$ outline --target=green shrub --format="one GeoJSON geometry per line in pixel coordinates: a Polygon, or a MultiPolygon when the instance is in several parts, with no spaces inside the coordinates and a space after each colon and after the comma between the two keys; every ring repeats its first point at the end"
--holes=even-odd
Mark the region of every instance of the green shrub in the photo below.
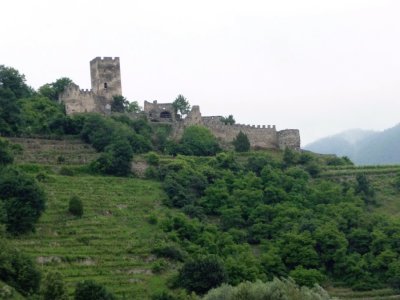
{"type": "Polygon", "coordinates": [[[7,231],[14,234],[19,234],[34,230],[35,224],[44,210],[45,208],[45,196],[44,192],[34,179],[13,168],[8,167],[0,171],[0,201],[3,201],[3,206],[6,213],[6,218],[5,222],[7,231]]]}
{"type": "Polygon", "coordinates": [[[159,155],[154,152],[149,152],[146,156],[146,160],[149,165],[156,166],[159,164],[160,159],[159,155]]]}
{"type": "Polygon", "coordinates": [[[158,257],[162,257],[167,258],[178,261],[182,261],[184,260],[186,255],[185,254],[179,247],[172,245],[166,245],[164,246],[158,247],[152,250],[152,253],[158,256],[158,257]]]}
{"type": "Polygon", "coordinates": [[[120,176],[128,176],[131,172],[131,164],[133,153],[131,145],[125,140],[120,139],[114,142],[105,148],[105,152],[101,154],[99,158],[91,164],[91,169],[96,172],[106,174],[120,176]]]}
{"type": "Polygon", "coordinates": [[[204,127],[200,126],[188,126],[184,131],[178,148],[178,152],[185,155],[206,156],[211,156],[215,154],[221,150],[216,139],[213,135],[210,130],[204,127]]]}
{"type": "Polygon", "coordinates": [[[244,282],[235,287],[228,285],[224,285],[208,292],[202,299],[205,300],[231,300],[242,299],[251,300],[272,299],[270,300],[280,299],[323,300],[327,300],[331,299],[328,293],[320,287],[316,287],[312,289],[297,286],[292,280],[283,279],[281,280],[276,278],[271,282],[264,283],[260,281],[252,282],[244,282]]]}
{"type": "Polygon", "coordinates": [[[0,138],[0,166],[2,166],[13,163],[14,158],[13,155],[9,142],[7,140],[0,138]]]}
{"type": "Polygon", "coordinates": [[[82,200],[77,196],[75,195],[71,197],[69,201],[69,207],[68,209],[71,214],[75,216],[81,217],[83,214],[83,205],[82,200]]]}
{"type": "Polygon", "coordinates": [[[158,274],[163,272],[167,269],[168,265],[168,263],[164,260],[159,260],[155,262],[154,262],[152,266],[152,272],[154,273],[158,273],[158,274]]]}
{"type": "Polygon", "coordinates": [[[64,282],[62,276],[59,272],[55,272],[53,273],[48,273],[45,277],[43,282],[42,283],[42,288],[41,295],[42,293],[43,300],[64,300],[68,299],[66,290],[64,282]]]}
{"type": "Polygon", "coordinates": [[[76,286],[75,292],[74,295],[74,300],[114,300],[116,299],[114,295],[107,291],[105,287],[91,280],[86,280],[82,282],[79,282],[76,286]]]}
{"type": "Polygon", "coordinates": [[[227,274],[223,265],[221,261],[217,257],[213,256],[208,256],[204,257],[200,257],[186,262],[180,270],[177,279],[177,284],[190,292],[195,292],[198,294],[204,294],[209,290],[218,286],[227,281],[227,274]]]}
{"type": "Polygon", "coordinates": [[[241,130],[232,142],[233,144],[236,152],[246,152],[250,150],[250,142],[246,134],[244,134],[241,130]]]}
{"type": "Polygon", "coordinates": [[[312,287],[316,284],[320,284],[325,280],[325,276],[319,271],[315,269],[305,269],[301,266],[293,270],[289,273],[289,276],[294,279],[297,284],[301,286],[305,286],[312,287]]]}
{"type": "Polygon", "coordinates": [[[17,290],[17,291],[26,296],[31,295],[39,291],[41,275],[37,269],[31,258],[16,250],[15,248],[8,245],[5,240],[0,240],[0,279],[17,290]]]}

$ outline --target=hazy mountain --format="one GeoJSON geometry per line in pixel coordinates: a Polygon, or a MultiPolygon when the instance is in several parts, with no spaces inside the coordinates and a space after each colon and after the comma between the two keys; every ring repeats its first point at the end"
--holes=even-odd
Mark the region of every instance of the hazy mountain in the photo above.
{"type": "Polygon", "coordinates": [[[400,163],[400,123],[394,127],[380,132],[357,129],[349,130],[329,137],[323,138],[305,146],[304,149],[318,153],[329,154],[335,154],[339,156],[347,156],[357,164],[363,165],[378,164],[396,164],[400,163]]]}

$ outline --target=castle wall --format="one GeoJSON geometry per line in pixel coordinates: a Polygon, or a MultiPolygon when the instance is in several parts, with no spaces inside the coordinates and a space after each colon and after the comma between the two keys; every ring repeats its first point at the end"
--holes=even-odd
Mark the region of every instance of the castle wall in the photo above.
{"type": "Polygon", "coordinates": [[[67,115],[78,113],[95,112],[100,112],[96,104],[95,96],[93,92],[89,90],[81,90],[78,85],[72,84],[65,89],[63,93],[61,93],[59,97],[59,101],[63,102],[65,104],[66,110],[67,115]]]}
{"type": "Polygon", "coordinates": [[[288,129],[284,130],[278,131],[278,136],[279,148],[282,149],[289,148],[297,150],[300,150],[301,145],[300,134],[298,129],[288,129]]]}
{"type": "Polygon", "coordinates": [[[221,120],[221,116],[212,116],[202,117],[198,106],[193,106],[191,111],[184,120],[181,121],[174,124],[174,138],[179,139],[182,135],[185,127],[193,125],[199,125],[204,126],[210,130],[221,142],[228,144],[232,142],[241,131],[246,134],[250,142],[251,148],[270,149],[283,149],[287,147],[294,149],[300,149],[300,136],[298,130],[287,130],[277,131],[275,125],[271,126],[259,125],[245,125],[241,124],[225,125],[221,120]]]}
{"type": "Polygon", "coordinates": [[[176,119],[175,110],[172,104],[173,103],[157,103],[157,101],[150,102],[146,101],[144,103],[144,112],[148,115],[150,120],[159,122],[166,121],[174,122],[176,119]],[[163,116],[164,113],[164,118],[163,116]]]}

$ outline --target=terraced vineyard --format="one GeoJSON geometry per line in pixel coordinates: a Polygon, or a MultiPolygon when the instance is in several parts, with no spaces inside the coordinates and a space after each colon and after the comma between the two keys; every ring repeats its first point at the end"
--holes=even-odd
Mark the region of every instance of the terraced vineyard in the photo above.
{"type": "Polygon", "coordinates": [[[149,216],[158,216],[164,213],[160,203],[163,196],[158,183],[136,179],[86,176],[74,177],[67,176],[51,175],[46,183],[42,183],[48,196],[47,208],[38,225],[36,233],[26,236],[14,241],[18,248],[31,255],[37,262],[44,272],[59,270],[65,278],[70,293],[72,293],[75,283],[81,280],[90,278],[104,284],[108,288],[119,296],[123,296],[127,299],[145,299],[165,285],[165,275],[153,275],[151,269],[156,259],[150,253],[155,242],[163,236],[156,225],[151,225],[148,221],[149,216]],[[80,218],[73,217],[67,212],[69,199],[73,195],[78,195],[84,202],[84,216],[80,218]]]}
{"type": "Polygon", "coordinates": [[[85,164],[97,158],[99,154],[89,145],[84,143],[79,139],[75,137],[60,140],[50,139],[17,138],[8,138],[9,141],[22,147],[22,152],[15,157],[17,163],[30,163],[53,164],[85,164]]]}

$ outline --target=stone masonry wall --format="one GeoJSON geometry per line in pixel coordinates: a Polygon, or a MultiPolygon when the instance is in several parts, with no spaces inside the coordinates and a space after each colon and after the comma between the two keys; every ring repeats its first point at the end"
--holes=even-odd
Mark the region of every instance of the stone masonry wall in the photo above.
{"type": "Polygon", "coordinates": [[[101,112],[97,108],[95,97],[94,93],[90,90],[81,90],[76,84],[72,84],[65,89],[63,93],[59,96],[59,100],[65,104],[66,110],[67,115],[78,113],[93,112],[101,112]]]}
{"type": "Polygon", "coordinates": [[[261,126],[236,124],[230,125],[225,125],[221,120],[221,116],[212,116],[202,117],[198,106],[193,106],[192,110],[184,120],[174,125],[174,137],[178,139],[183,133],[185,127],[193,125],[199,125],[207,127],[219,140],[225,143],[231,143],[240,131],[246,134],[248,137],[252,148],[273,149],[283,149],[286,147],[298,150],[300,147],[300,138],[299,131],[295,129],[277,131],[275,125],[261,126]]]}

